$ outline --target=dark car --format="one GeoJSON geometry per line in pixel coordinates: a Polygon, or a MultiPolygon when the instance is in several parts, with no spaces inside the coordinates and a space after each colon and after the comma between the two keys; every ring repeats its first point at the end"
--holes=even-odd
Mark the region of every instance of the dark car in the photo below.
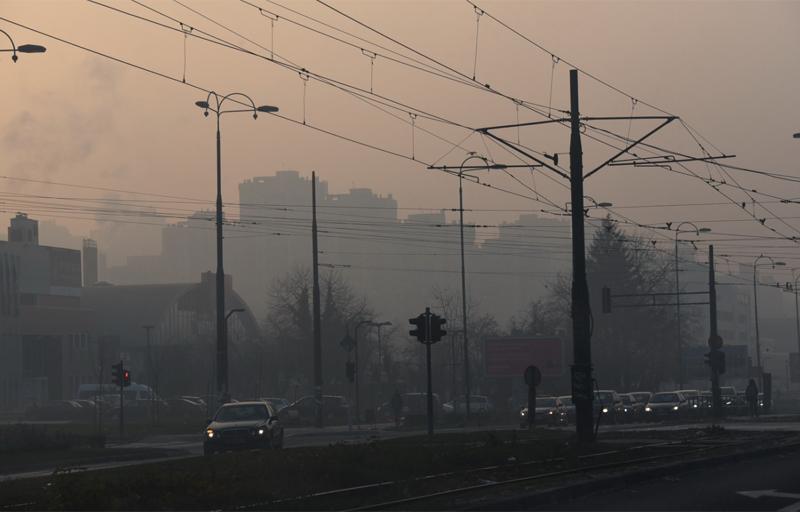
{"type": "MultiPolygon", "coordinates": [[[[283,408],[278,412],[278,416],[285,425],[292,425],[296,426],[309,425],[314,425],[316,420],[317,408],[314,396],[306,396],[299,399],[293,403],[283,408]]],[[[330,395],[323,395],[323,405],[324,423],[327,425],[348,423],[349,405],[345,397],[330,395]]]]}
{"type": "Polygon", "coordinates": [[[678,391],[672,392],[660,392],[653,395],[645,408],[645,412],[647,419],[653,420],[677,418],[687,414],[689,406],[688,401],[682,393],[678,391]]]}
{"type": "Polygon", "coordinates": [[[642,402],[636,401],[634,397],[630,394],[621,394],[620,397],[622,401],[623,408],[622,409],[622,421],[631,422],[641,421],[644,417],[645,411],[644,411],[646,404],[642,402]]]}
{"type": "MultiPolygon", "coordinates": [[[[563,408],[561,400],[557,397],[537,397],[535,406],[534,425],[559,425],[567,422],[567,418],[566,413],[563,408]]],[[[520,424],[521,428],[528,428],[528,407],[524,407],[520,412],[520,424]]]]}
{"type": "Polygon", "coordinates": [[[594,414],[596,418],[600,418],[599,421],[606,424],[613,424],[623,420],[623,405],[620,397],[615,390],[600,390],[595,392],[594,409],[594,414]]]}
{"type": "Polygon", "coordinates": [[[259,401],[227,403],[219,408],[213,420],[207,425],[204,436],[204,455],[211,455],[217,452],[240,449],[265,448],[282,449],[284,435],[283,428],[276,414],[269,404],[259,401]]]}

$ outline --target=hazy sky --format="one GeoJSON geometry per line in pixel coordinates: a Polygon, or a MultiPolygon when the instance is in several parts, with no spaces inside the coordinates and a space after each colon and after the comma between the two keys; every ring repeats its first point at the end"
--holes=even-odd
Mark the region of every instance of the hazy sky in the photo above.
{"type": "MultiPolygon", "coordinates": [[[[206,200],[211,207],[214,193],[214,122],[193,105],[206,96],[182,83],[186,45],[186,82],[219,92],[246,92],[259,104],[279,105],[282,114],[302,122],[304,82],[296,71],[136,19],[84,0],[0,0],[0,16],[149,68],[179,80],[169,81],[97,56],[0,20],[0,25],[18,44],[39,43],[49,48],[45,55],[22,55],[15,65],[5,53],[0,60],[0,176],[0,208],[7,213],[27,209],[40,219],[52,216],[81,236],[93,227],[81,212],[55,212],[26,204],[18,194],[102,198],[111,192],[8,180],[21,178],[206,200]]],[[[736,154],[738,165],[796,175],[800,144],[791,134],[800,130],[800,58],[800,2],[512,1],[475,1],[479,6],[564,59],[644,101],[681,117],[725,153],[736,154]]],[[[308,173],[313,169],[338,193],[356,186],[394,194],[402,208],[451,208],[457,206],[456,180],[425,169],[425,165],[358,146],[275,117],[235,114],[223,117],[223,192],[228,203],[238,200],[237,184],[247,178],[289,168],[308,173]]],[[[269,18],[239,0],[180,0],[184,4],[253,41],[244,40],[172,0],[102,0],[105,4],[178,28],[176,20],[263,55],[296,64],[315,73],[369,90],[371,59],[356,48],[346,46],[292,24],[292,20],[335,33],[267,0],[247,0],[279,15],[272,36],[269,18]]],[[[586,193],[600,201],[614,202],[616,212],[645,223],[704,221],[717,233],[773,235],[732,205],[661,207],[651,205],[723,202],[727,200],[700,180],[660,169],[609,167],[586,181],[586,193]]],[[[471,77],[475,64],[476,12],[465,1],[329,1],[330,5],[471,77]]],[[[510,95],[547,107],[553,78],[552,107],[566,109],[568,102],[568,67],[484,16],[479,21],[476,79],[510,95]]],[[[373,92],[470,127],[516,122],[517,111],[510,101],[379,58],[373,62],[373,92]]],[[[391,111],[396,118],[312,78],[305,89],[307,123],[411,157],[412,144],[408,113],[391,111]]],[[[468,148],[505,163],[520,163],[511,154],[467,131],[418,117],[415,123],[451,142],[467,141],[439,162],[458,166],[468,148]]],[[[581,114],[629,116],[631,99],[581,75],[581,114]]],[[[409,51],[357,25],[315,1],[282,0],[280,4],[409,56],[409,51]]],[[[467,208],[539,211],[543,204],[472,185],[464,191],[467,208]]],[[[554,126],[520,130],[520,141],[542,152],[568,152],[568,130],[554,126]]],[[[563,181],[543,171],[515,170],[518,180],[561,205],[569,200],[563,181]]],[[[800,185],[742,173],[732,173],[742,185],[783,198],[800,198],[800,185]]],[[[792,261],[792,244],[762,240],[729,244],[729,252],[748,262],[751,252],[772,250],[799,267],[800,257],[792,261]]],[[[417,129],[414,155],[427,164],[439,160],[452,146],[417,129]]],[[[656,144],[695,154],[700,151],[679,123],[652,139],[656,144]]],[[[799,235],[798,205],[766,204],[788,223],[766,222],[785,234],[799,235]]],[[[469,220],[483,224],[514,220],[519,211],[468,212],[469,220]]],[[[530,197],[534,192],[498,172],[484,180],[530,197]]],[[[610,150],[585,142],[586,168],[608,156],[610,150]]],[[[152,203],[170,214],[203,206],[152,203]]],[[[634,122],[632,136],[654,127],[652,122],[634,122]]],[[[721,176],[700,163],[691,167],[703,176],[721,176]]],[[[520,109],[520,121],[541,120],[541,116],[520,109]]],[[[627,123],[607,123],[607,128],[626,135],[627,123]]],[[[385,51],[338,33],[339,37],[388,55],[385,51]]],[[[746,194],[722,188],[735,201],[747,200],[746,194]]],[[[155,196],[115,194],[118,198],[159,199],[155,196]]],[[[638,102],[634,114],[656,113],[638,102]]],[[[757,207],[757,216],[771,216],[757,207]]]]}

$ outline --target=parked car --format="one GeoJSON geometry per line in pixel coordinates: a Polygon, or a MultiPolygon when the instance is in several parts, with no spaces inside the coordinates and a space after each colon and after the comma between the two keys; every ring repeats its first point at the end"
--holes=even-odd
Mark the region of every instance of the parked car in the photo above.
{"type": "Polygon", "coordinates": [[[723,409],[732,412],[738,407],[737,400],[737,392],[735,386],[720,386],[720,392],[722,405],[723,409]]]}
{"type": "MultiPolygon", "coordinates": [[[[317,406],[314,396],[304,396],[276,413],[284,425],[312,425],[316,422],[317,406]]],[[[324,395],[322,405],[325,424],[329,425],[334,424],[346,424],[348,421],[349,405],[345,397],[341,396],[328,395],[324,395]]]]}
{"type": "MultiPolygon", "coordinates": [[[[494,413],[494,407],[488,397],[481,395],[470,395],[469,399],[470,409],[470,414],[481,416],[488,416],[494,413]]],[[[445,414],[459,416],[464,416],[466,413],[466,400],[463,395],[442,405],[445,414]]]]}
{"type": "Polygon", "coordinates": [[[284,398],[272,397],[263,397],[259,399],[268,403],[274,408],[277,413],[290,405],[288,400],[284,398]]]}
{"type": "Polygon", "coordinates": [[[594,409],[594,415],[598,418],[601,423],[612,424],[622,420],[623,416],[623,406],[622,401],[616,391],[612,390],[600,390],[595,392],[594,409]]]}
{"type": "Polygon", "coordinates": [[[27,420],[42,421],[79,421],[85,418],[86,411],[79,402],[72,400],[54,400],[41,405],[33,405],[26,410],[25,416],[27,420]]]}
{"type": "MultiPolygon", "coordinates": [[[[567,419],[561,400],[557,397],[537,397],[536,400],[534,415],[534,425],[558,425],[566,423],[567,419]]],[[[520,424],[521,428],[528,428],[528,417],[529,411],[528,407],[523,407],[519,414],[520,424]]]]}
{"type": "Polygon", "coordinates": [[[276,413],[268,403],[260,401],[251,401],[226,404],[219,408],[214,417],[208,424],[205,430],[203,445],[205,455],[211,455],[215,453],[228,450],[262,448],[269,448],[278,449],[283,447],[284,434],[282,426],[276,413]]]}
{"type": "Polygon", "coordinates": [[[574,422],[575,414],[575,406],[572,400],[572,395],[566,395],[564,396],[559,396],[558,398],[562,404],[562,408],[565,414],[565,418],[566,422],[574,422]]]}
{"type": "Polygon", "coordinates": [[[645,408],[645,412],[647,419],[652,420],[676,418],[682,416],[687,412],[688,404],[686,399],[681,392],[677,391],[665,392],[655,393],[645,408]]]}
{"type": "MultiPolygon", "coordinates": [[[[402,409],[402,423],[407,426],[412,425],[424,425],[427,421],[427,393],[406,393],[402,395],[403,406],[402,409]]],[[[434,422],[442,421],[443,411],[446,415],[446,410],[440,401],[438,394],[432,393],[433,402],[434,416],[434,422]]]]}

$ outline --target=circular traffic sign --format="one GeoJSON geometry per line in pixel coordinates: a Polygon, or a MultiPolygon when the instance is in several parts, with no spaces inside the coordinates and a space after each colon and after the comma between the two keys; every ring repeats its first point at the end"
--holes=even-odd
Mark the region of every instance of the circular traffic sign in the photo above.
{"type": "Polygon", "coordinates": [[[531,365],[526,368],[524,375],[525,382],[528,386],[532,386],[537,387],[541,382],[541,373],[538,367],[531,365]]]}
{"type": "Polygon", "coordinates": [[[718,350],[722,348],[723,344],[723,339],[718,335],[711,335],[710,337],[709,335],[708,343],[709,347],[713,350],[718,350]]]}

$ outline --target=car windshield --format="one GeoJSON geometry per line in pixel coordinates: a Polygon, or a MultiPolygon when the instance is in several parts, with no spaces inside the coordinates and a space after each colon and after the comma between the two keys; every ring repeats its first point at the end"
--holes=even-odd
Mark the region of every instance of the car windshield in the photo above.
{"type": "Polygon", "coordinates": [[[621,395],[621,399],[623,404],[627,405],[631,405],[633,402],[633,401],[630,396],[625,395],[621,395]]]}
{"type": "Polygon", "coordinates": [[[556,399],[554,398],[537,398],[536,401],[536,407],[555,407],[556,405],[556,399]]]}
{"type": "Polygon", "coordinates": [[[560,397],[560,399],[563,405],[566,406],[571,406],[572,404],[572,398],[568,396],[564,397],[560,397]]]}
{"type": "Polygon", "coordinates": [[[215,418],[215,421],[228,422],[263,420],[269,417],[268,411],[265,405],[258,404],[244,405],[240,405],[226,406],[220,409],[215,418]]]}
{"type": "Polygon", "coordinates": [[[609,404],[613,403],[613,393],[611,392],[598,392],[597,395],[597,399],[601,402],[605,404],[609,404]]]}
{"type": "Polygon", "coordinates": [[[680,397],[675,393],[660,393],[653,396],[651,402],[655,403],[659,403],[678,402],[680,397]]]}
{"type": "Polygon", "coordinates": [[[722,395],[735,395],[736,393],[735,388],[731,387],[720,387],[721,396],[722,395]]]}

